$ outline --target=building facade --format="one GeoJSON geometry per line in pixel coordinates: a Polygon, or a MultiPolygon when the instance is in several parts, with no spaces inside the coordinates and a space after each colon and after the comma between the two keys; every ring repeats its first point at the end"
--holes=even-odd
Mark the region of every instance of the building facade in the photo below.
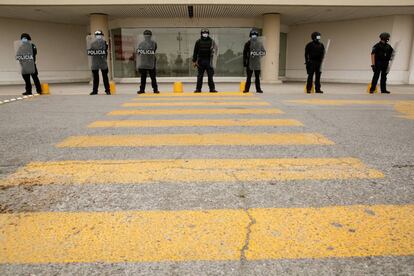
{"type": "Polygon", "coordinates": [[[329,46],[323,68],[323,81],[361,83],[367,83],[373,75],[370,66],[370,52],[381,32],[389,32],[391,36],[390,44],[397,49],[389,78],[391,84],[414,84],[414,0],[387,1],[383,0],[352,0],[340,1],[306,0],[283,1],[277,0],[241,1],[229,0],[191,1],[169,0],[150,1],[146,0],[63,0],[59,1],[37,0],[35,5],[30,0],[1,0],[0,5],[0,31],[2,35],[0,42],[0,84],[22,83],[14,56],[13,42],[19,39],[21,33],[28,32],[39,49],[37,61],[41,79],[50,82],[72,82],[87,81],[91,78],[87,60],[85,36],[101,28],[109,41],[111,54],[108,58],[111,66],[110,74],[116,82],[138,82],[133,52],[137,37],[146,29],[151,29],[158,43],[157,68],[160,81],[195,81],[196,73],[190,62],[195,41],[199,38],[201,28],[207,27],[219,46],[219,54],[215,80],[229,82],[243,79],[242,52],[251,27],[259,28],[264,36],[267,53],[262,65],[263,82],[276,83],[285,80],[305,80],[304,49],[313,31],[322,32],[322,41],[329,46]]]}

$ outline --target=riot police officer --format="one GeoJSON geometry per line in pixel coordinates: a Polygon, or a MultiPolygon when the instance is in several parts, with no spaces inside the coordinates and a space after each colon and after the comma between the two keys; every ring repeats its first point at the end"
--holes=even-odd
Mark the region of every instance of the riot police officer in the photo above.
{"type": "Polygon", "coordinates": [[[263,43],[259,38],[259,33],[257,29],[252,29],[249,35],[250,39],[245,43],[243,53],[243,64],[246,69],[246,75],[247,75],[245,88],[243,93],[248,93],[251,85],[251,79],[254,71],[255,77],[255,84],[257,93],[263,93],[260,83],[261,63],[261,59],[266,53],[263,43]]]}
{"type": "Polygon", "coordinates": [[[381,74],[381,79],[380,83],[381,93],[387,94],[391,93],[386,89],[387,74],[389,69],[390,61],[392,59],[394,50],[388,43],[390,38],[390,34],[385,32],[380,34],[380,42],[379,42],[373,46],[371,54],[371,60],[372,64],[371,66],[374,73],[371,84],[370,91],[371,94],[374,93],[376,87],[381,74]]]}
{"type": "Polygon", "coordinates": [[[209,29],[201,29],[201,38],[196,41],[192,58],[193,66],[198,68],[197,84],[196,88],[195,93],[200,93],[202,88],[204,73],[206,70],[208,77],[208,82],[209,88],[211,93],[216,93],[215,84],[213,79],[215,62],[215,58],[217,54],[217,46],[215,42],[209,35],[209,29]]]}
{"type": "Polygon", "coordinates": [[[153,92],[157,94],[159,93],[156,77],[156,59],[155,55],[157,48],[157,44],[152,38],[152,32],[149,30],[145,30],[143,34],[143,38],[141,42],[140,40],[136,50],[137,60],[137,68],[141,76],[140,90],[136,93],[141,94],[145,93],[146,81],[148,73],[150,75],[153,92]]]}
{"type": "Polygon", "coordinates": [[[104,35],[102,31],[98,30],[94,33],[94,37],[88,37],[88,47],[87,51],[91,61],[91,69],[93,76],[93,89],[90,95],[95,95],[98,93],[99,81],[99,70],[101,70],[105,91],[107,95],[111,95],[110,91],[110,87],[109,83],[108,74],[109,71],[107,62],[108,48],[108,44],[104,39],[104,35]]]}
{"type": "Polygon", "coordinates": [[[318,32],[315,32],[311,34],[312,41],[307,44],[305,50],[305,61],[307,73],[308,75],[306,89],[307,93],[311,93],[311,91],[313,84],[313,77],[315,74],[315,93],[322,93],[320,80],[321,78],[321,67],[325,54],[325,48],[323,44],[320,40],[322,35],[318,32]]]}
{"type": "Polygon", "coordinates": [[[22,95],[32,95],[32,86],[30,77],[32,77],[38,94],[42,94],[42,90],[39,78],[38,77],[38,73],[37,68],[35,63],[36,63],[37,48],[34,43],[32,43],[30,34],[24,33],[21,36],[21,43],[19,49],[17,49],[17,56],[27,54],[26,56],[31,56],[31,59],[28,63],[26,60],[25,64],[21,63],[22,67],[22,76],[25,82],[25,91],[22,95]]]}

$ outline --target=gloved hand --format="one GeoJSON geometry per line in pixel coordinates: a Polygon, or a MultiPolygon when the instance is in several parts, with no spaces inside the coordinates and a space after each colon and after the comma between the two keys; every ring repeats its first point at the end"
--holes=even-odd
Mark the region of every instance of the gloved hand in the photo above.
{"type": "Polygon", "coordinates": [[[375,65],[371,65],[371,67],[374,73],[376,70],[376,66],[375,65]]]}

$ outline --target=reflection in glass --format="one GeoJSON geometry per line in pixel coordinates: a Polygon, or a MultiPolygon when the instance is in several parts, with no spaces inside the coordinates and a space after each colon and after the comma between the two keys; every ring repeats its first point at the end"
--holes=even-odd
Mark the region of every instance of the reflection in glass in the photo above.
{"type": "MultiPolygon", "coordinates": [[[[196,70],[192,65],[192,57],[195,41],[200,38],[200,28],[148,28],[152,30],[154,40],[158,43],[157,58],[157,76],[162,77],[181,77],[196,76],[196,70]]],[[[244,76],[245,72],[242,62],[242,56],[244,44],[249,38],[250,28],[210,28],[210,35],[217,43],[219,47],[219,53],[217,66],[215,75],[229,77],[233,76],[238,77],[244,76]]],[[[146,28],[119,28],[111,30],[112,42],[113,69],[115,78],[131,78],[138,77],[138,73],[135,69],[135,57],[134,52],[138,36],[141,35],[146,28]]]]}

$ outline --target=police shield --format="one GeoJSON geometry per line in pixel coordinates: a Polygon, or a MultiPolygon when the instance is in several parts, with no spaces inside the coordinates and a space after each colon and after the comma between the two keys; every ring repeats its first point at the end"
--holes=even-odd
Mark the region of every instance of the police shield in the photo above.
{"type": "Polygon", "coordinates": [[[142,69],[147,69],[151,70],[155,68],[156,66],[156,56],[155,56],[157,48],[157,45],[155,41],[153,36],[147,35],[140,35],[137,40],[137,43],[135,47],[135,52],[136,68],[137,70],[142,69]]]}
{"type": "Polygon", "coordinates": [[[264,46],[264,37],[259,37],[255,38],[251,38],[250,41],[249,63],[249,69],[252,70],[261,70],[261,60],[266,54],[266,52],[264,46]]]}
{"type": "Polygon", "coordinates": [[[89,59],[89,63],[91,70],[100,70],[98,69],[104,70],[108,69],[107,61],[108,49],[106,41],[102,38],[97,38],[94,36],[90,35],[86,37],[87,45],[87,54],[89,59]]]}
{"type": "Polygon", "coordinates": [[[21,70],[21,74],[34,74],[36,70],[35,67],[35,63],[32,43],[29,41],[24,42],[20,40],[14,42],[15,53],[15,57],[19,64],[19,66],[21,70]]]}
{"type": "Polygon", "coordinates": [[[218,57],[219,51],[218,44],[216,39],[212,38],[211,54],[210,65],[212,68],[216,68],[217,64],[218,57]]]}

